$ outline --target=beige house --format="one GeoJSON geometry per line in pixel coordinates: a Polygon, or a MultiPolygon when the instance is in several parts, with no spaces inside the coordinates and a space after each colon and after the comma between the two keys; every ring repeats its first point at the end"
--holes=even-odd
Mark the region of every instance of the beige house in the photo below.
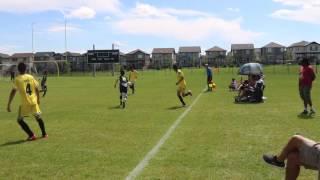
{"type": "Polygon", "coordinates": [[[211,66],[223,66],[227,64],[226,59],[226,50],[221,48],[217,46],[215,46],[205,51],[206,53],[205,63],[211,66]]]}
{"type": "Polygon", "coordinates": [[[261,48],[261,62],[265,64],[279,64],[284,63],[285,57],[285,51],[286,47],[282,45],[278,44],[274,42],[270,42],[270,43],[266,45],[261,48]]]}
{"type": "Polygon", "coordinates": [[[190,46],[188,47],[179,47],[179,50],[177,58],[177,63],[182,67],[195,67],[200,65],[201,49],[201,47],[199,46],[190,46]]]}
{"type": "Polygon", "coordinates": [[[305,53],[306,49],[305,46],[309,44],[309,42],[305,41],[299,41],[301,42],[294,43],[287,48],[288,53],[290,56],[288,60],[292,60],[297,61],[301,58],[301,54],[305,53]]]}
{"type": "Polygon", "coordinates": [[[135,69],[143,69],[144,66],[148,64],[149,64],[150,58],[150,54],[147,53],[139,49],[137,49],[135,50],[130,52],[125,55],[126,57],[125,65],[129,68],[129,67],[134,66],[135,69]]]}
{"type": "Polygon", "coordinates": [[[175,49],[173,48],[154,48],[152,52],[152,60],[151,67],[158,69],[165,68],[171,68],[174,63],[176,63],[176,56],[175,49]]]}
{"type": "Polygon", "coordinates": [[[254,45],[252,44],[232,44],[231,47],[231,53],[233,58],[234,64],[238,65],[238,66],[245,63],[254,62],[255,60],[255,52],[254,45]]]}

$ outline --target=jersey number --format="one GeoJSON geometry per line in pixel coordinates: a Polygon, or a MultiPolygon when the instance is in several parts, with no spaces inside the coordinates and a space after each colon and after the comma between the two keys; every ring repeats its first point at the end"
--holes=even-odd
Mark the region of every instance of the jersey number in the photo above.
{"type": "Polygon", "coordinates": [[[30,95],[32,95],[31,87],[29,83],[28,83],[26,87],[26,92],[30,95]]]}

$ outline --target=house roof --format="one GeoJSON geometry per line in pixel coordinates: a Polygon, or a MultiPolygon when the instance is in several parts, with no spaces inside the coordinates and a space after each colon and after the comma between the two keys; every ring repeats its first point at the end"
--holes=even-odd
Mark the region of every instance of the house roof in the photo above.
{"type": "Polygon", "coordinates": [[[36,52],[35,55],[35,57],[43,57],[44,56],[49,57],[54,56],[55,52],[36,52]]]}
{"type": "Polygon", "coordinates": [[[187,46],[189,47],[185,46],[187,47],[179,47],[179,53],[189,53],[187,52],[196,53],[201,53],[201,47],[199,46],[187,46]]]}
{"type": "Polygon", "coordinates": [[[0,53],[0,58],[8,58],[11,57],[7,54],[0,53]]]}
{"type": "Polygon", "coordinates": [[[278,44],[274,42],[270,42],[270,43],[262,47],[265,48],[284,48],[285,46],[278,44]]]}
{"type": "Polygon", "coordinates": [[[305,46],[310,43],[306,41],[299,41],[301,42],[294,43],[288,47],[294,47],[301,46],[305,46]]]}
{"type": "Polygon", "coordinates": [[[135,49],[137,50],[132,51],[126,54],[130,55],[134,54],[138,52],[141,52],[145,54],[149,54],[139,49],[135,49]]]}
{"type": "Polygon", "coordinates": [[[307,46],[313,44],[315,44],[320,45],[320,44],[314,41],[312,42],[311,42],[305,45],[307,46]]]}
{"type": "Polygon", "coordinates": [[[250,49],[254,49],[254,45],[252,44],[232,44],[231,47],[232,50],[243,50],[250,49]]]}
{"type": "Polygon", "coordinates": [[[81,54],[79,53],[71,52],[66,52],[64,53],[63,54],[64,57],[66,54],[67,53],[67,56],[81,56],[81,54]]]}
{"type": "Polygon", "coordinates": [[[207,50],[205,51],[207,52],[217,52],[226,51],[226,50],[221,48],[217,46],[215,46],[207,50]]]}
{"type": "Polygon", "coordinates": [[[10,57],[15,58],[20,58],[31,57],[35,54],[31,53],[15,53],[10,57]]]}
{"type": "Polygon", "coordinates": [[[173,48],[154,48],[152,52],[152,53],[163,54],[175,54],[175,49],[173,48]]]}

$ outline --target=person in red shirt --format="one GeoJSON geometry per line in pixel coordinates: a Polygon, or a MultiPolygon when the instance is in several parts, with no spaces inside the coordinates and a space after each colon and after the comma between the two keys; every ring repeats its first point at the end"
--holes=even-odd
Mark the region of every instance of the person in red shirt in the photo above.
{"type": "Polygon", "coordinates": [[[310,65],[309,60],[308,58],[304,58],[301,62],[301,64],[299,76],[299,90],[300,96],[303,101],[304,105],[304,110],[302,113],[302,114],[307,115],[308,113],[308,108],[307,110],[308,104],[310,107],[310,115],[315,113],[315,111],[312,106],[311,94],[312,84],[316,77],[314,71],[310,65]]]}

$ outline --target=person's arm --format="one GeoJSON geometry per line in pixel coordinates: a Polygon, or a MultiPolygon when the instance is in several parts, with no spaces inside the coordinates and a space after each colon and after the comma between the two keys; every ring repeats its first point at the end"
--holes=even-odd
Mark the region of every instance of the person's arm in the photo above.
{"type": "Polygon", "coordinates": [[[184,80],[184,79],[183,75],[179,80],[180,81],[176,82],[176,86],[177,85],[184,80]]]}
{"type": "Polygon", "coordinates": [[[37,102],[39,106],[40,104],[40,97],[39,92],[40,92],[37,86],[35,89],[35,91],[37,98],[37,102]]]}
{"type": "Polygon", "coordinates": [[[11,103],[14,98],[16,93],[16,89],[14,88],[13,88],[10,93],[8,102],[7,107],[7,111],[10,112],[11,112],[11,103]]]}

